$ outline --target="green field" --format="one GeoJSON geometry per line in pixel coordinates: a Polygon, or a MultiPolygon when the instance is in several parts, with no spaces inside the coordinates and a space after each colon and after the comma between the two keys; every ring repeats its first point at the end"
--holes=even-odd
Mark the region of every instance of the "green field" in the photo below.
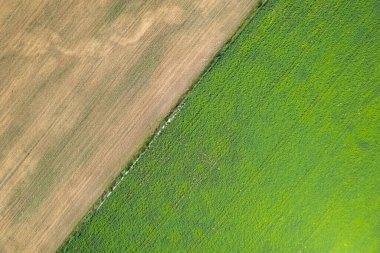
{"type": "Polygon", "coordinates": [[[250,21],[241,33],[218,58],[212,68],[186,97],[182,110],[168,126],[104,204],[61,250],[71,252],[121,252],[125,251],[202,252],[380,252],[380,5],[378,1],[316,1],[304,0],[286,1],[269,0],[250,21]]]}

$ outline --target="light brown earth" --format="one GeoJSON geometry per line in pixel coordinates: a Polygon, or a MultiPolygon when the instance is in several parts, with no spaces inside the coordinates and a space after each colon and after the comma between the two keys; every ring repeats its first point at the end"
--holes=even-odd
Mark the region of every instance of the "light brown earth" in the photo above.
{"type": "Polygon", "coordinates": [[[58,247],[104,190],[172,108],[225,42],[236,30],[256,4],[256,0],[143,0],[124,1],[120,0],[76,1],[41,0],[0,0],[0,252],[52,252],[58,247]]]}

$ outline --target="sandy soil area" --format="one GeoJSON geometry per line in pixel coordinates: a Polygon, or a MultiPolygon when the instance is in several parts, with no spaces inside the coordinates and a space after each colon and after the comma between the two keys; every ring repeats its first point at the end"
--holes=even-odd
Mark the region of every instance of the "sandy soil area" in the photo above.
{"type": "Polygon", "coordinates": [[[112,0],[84,1],[64,1],[32,0],[26,1],[0,0],[0,252],[52,252],[58,247],[104,190],[177,102],[221,47],[237,28],[256,4],[256,0],[138,0],[132,1],[112,0]]]}

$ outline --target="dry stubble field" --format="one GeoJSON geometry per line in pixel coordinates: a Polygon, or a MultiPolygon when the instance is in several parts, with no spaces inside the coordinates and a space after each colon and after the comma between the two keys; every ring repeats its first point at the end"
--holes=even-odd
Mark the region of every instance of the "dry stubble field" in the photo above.
{"type": "Polygon", "coordinates": [[[29,251],[51,252],[57,248],[126,163],[158,125],[160,121],[175,105],[180,97],[184,93],[256,4],[256,0],[162,0],[113,1],[109,0],[90,1],[56,1],[40,0],[24,1],[0,0],[0,252],[29,251]]]}

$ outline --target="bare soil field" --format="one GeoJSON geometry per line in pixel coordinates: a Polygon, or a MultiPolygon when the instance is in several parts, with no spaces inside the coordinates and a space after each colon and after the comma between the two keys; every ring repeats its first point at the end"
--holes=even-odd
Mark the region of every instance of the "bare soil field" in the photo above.
{"type": "Polygon", "coordinates": [[[0,252],[53,252],[72,230],[91,206],[173,107],[181,96],[197,78],[217,52],[231,36],[256,4],[256,0],[140,0],[56,1],[40,0],[24,1],[0,0],[0,252]]]}

